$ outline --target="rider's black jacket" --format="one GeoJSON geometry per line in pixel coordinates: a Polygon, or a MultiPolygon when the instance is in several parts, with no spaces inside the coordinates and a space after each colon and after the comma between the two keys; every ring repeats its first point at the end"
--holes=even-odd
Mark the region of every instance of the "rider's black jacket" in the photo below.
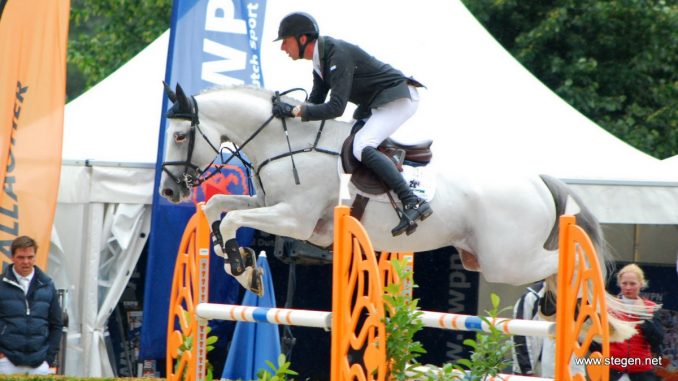
{"type": "Polygon", "coordinates": [[[410,97],[408,82],[421,86],[418,82],[404,76],[402,72],[376,59],[358,46],[341,40],[326,36],[321,36],[317,43],[322,77],[313,71],[314,83],[309,99],[310,104],[304,106],[302,114],[302,120],[320,120],[336,118],[343,114],[348,101],[359,106],[354,114],[354,119],[361,119],[369,116],[371,108],[377,107],[397,99],[410,97]],[[330,99],[326,103],[327,94],[331,89],[330,99]]]}

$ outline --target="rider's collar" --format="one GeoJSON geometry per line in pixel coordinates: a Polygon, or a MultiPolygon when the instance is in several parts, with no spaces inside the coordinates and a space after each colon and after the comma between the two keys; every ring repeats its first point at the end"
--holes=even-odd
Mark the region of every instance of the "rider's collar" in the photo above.
{"type": "Polygon", "coordinates": [[[320,56],[319,52],[321,43],[321,38],[319,37],[314,45],[312,58],[313,66],[314,71],[322,78],[323,77],[321,65],[320,60],[320,56]]]}

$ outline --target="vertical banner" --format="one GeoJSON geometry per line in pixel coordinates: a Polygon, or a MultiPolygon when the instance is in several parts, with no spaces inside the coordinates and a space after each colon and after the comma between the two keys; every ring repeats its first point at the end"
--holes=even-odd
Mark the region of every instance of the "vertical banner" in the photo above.
{"type": "Polygon", "coordinates": [[[38,242],[37,265],[42,268],[46,267],[52,226],[56,205],[61,165],[61,156],[66,74],[66,53],[70,0],[0,0],[0,176],[3,180],[3,188],[0,194],[0,258],[4,263],[11,260],[10,246],[13,239],[20,235],[29,235],[38,242]]]}
{"type": "MultiPolygon", "coordinates": [[[[260,39],[262,34],[266,2],[262,0],[175,0],[173,4],[170,39],[165,80],[173,89],[178,82],[188,94],[195,94],[206,88],[228,85],[247,85],[262,87],[263,81],[260,65],[260,39]]],[[[165,123],[164,112],[169,108],[168,100],[164,98],[159,138],[151,232],[149,239],[149,249],[144,302],[144,321],[154,323],[142,325],[140,358],[145,359],[159,359],[165,357],[166,330],[168,305],[174,262],[182,232],[188,220],[195,210],[195,202],[205,201],[213,193],[249,194],[248,177],[242,165],[232,164],[223,169],[221,176],[215,176],[194,191],[193,200],[177,205],[171,204],[157,193],[163,162],[165,123]]],[[[215,302],[234,303],[239,295],[239,286],[232,277],[227,277],[223,269],[223,260],[211,260],[210,301],[215,302]]],[[[242,244],[250,240],[254,232],[241,229],[238,233],[238,241],[242,244]]]]}

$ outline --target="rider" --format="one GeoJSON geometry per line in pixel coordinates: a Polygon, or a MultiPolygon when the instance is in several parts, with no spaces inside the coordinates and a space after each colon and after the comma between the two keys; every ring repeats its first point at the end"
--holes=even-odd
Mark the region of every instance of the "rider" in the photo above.
{"type": "Polygon", "coordinates": [[[358,106],[354,114],[356,120],[369,118],[355,136],[353,146],[353,155],[380,178],[398,197],[403,205],[399,224],[391,230],[394,237],[406,232],[412,233],[416,227],[416,221],[425,219],[433,213],[429,204],[415,195],[390,159],[376,148],[414,114],[418,107],[419,97],[416,87],[423,86],[415,80],[404,76],[401,72],[371,56],[356,45],[327,36],[319,36],[318,25],[313,17],[303,12],[294,12],[284,17],[279,26],[277,41],[282,40],[281,47],[293,60],[306,59],[313,61],[313,87],[307,104],[294,106],[281,102],[274,103],[273,114],[278,117],[301,117],[302,121],[332,119],[342,115],[349,100],[358,106]],[[325,102],[329,92],[329,100],[325,102]]]}

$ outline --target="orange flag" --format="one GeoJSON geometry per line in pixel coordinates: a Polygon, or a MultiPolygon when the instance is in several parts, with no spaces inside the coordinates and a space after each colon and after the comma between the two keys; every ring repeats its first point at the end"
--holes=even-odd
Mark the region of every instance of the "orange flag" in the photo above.
{"type": "Polygon", "coordinates": [[[0,179],[4,180],[0,200],[0,258],[4,263],[11,260],[10,246],[13,239],[20,235],[29,235],[39,243],[37,266],[46,268],[52,226],[56,204],[60,174],[66,75],[66,54],[70,0],[0,0],[0,179]]]}

